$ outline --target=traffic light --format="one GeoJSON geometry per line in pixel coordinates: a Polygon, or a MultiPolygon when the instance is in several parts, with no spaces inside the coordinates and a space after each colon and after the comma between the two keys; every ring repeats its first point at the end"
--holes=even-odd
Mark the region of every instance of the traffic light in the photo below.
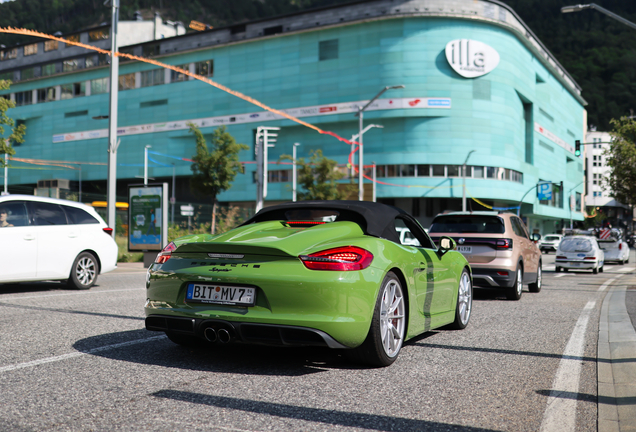
{"type": "Polygon", "coordinates": [[[575,156],[577,156],[577,157],[581,155],[581,144],[580,140],[575,140],[575,156]]]}

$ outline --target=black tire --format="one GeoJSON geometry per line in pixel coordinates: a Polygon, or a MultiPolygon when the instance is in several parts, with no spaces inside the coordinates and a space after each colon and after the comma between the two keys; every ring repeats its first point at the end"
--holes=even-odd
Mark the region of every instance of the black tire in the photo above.
{"type": "Polygon", "coordinates": [[[555,271],[557,272],[557,273],[562,271],[562,268],[560,267],[556,267],[555,271]]]}
{"type": "Polygon", "coordinates": [[[602,273],[604,272],[604,266],[602,266],[599,268],[599,272],[602,273]]]}
{"type": "Polygon", "coordinates": [[[170,332],[166,332],[166,335],[170,341],[176,344],[183,346],[191,347],[204,344],[199,339],[194,336],[175,333],[170,332]]]}
{"type": "Polygon", "coordinates": [[[567,268],[563,268],[563,272],[567,272],[570,270],[567,268]]]}
{"type": "Polygon", "coordinates": [[[624,265],[625,263],[625,261],[621,260],[619,261],[619,265],[624,265]]]}
{"type": "Polygon", "coordinates": [[[508,288],[506,292],[506,296],[508,300],[518,300],[521,298],[523,290],[523,271],[520,264],[518,264],[516,272],[516,276],[515,281],[512,287],[508,288]]]}
{"type": "MultiPolygon", "coordinates": [[[[389,272],[382,282],[376,302],[369,332],[363,344],[356,348],[345,352],[350,359],[356,362],[378,367],[390,366],[397,358],[406,333],[406,317],[405,292],[399,279],[393,272],[389,272]],[[384,297],[386,292],[390,298],[392,291],[395,297],[390,300],[389,308],[396,307],[391,313],[397,312],[394,319],[382,318],[381,310],[386,309],[388,297],[384,297]],[[388,333],[392,333],[388,327],[389,323],[399,335],[391,340],[397,339],[397,345],[386,347],[385,342],[391,346],[389,339],[382,340],[383,324],[385,329],[385,338],[389,337],[388,333]],[[400,310],[402,314],[399,318],[400,310]]],[[[385,318],[391,315],[384,314],[385,318]]]]}
{"type": "Polygon", "coordinates": [[[538,266],[537,273],[537,278],[535,282],[529,284],[529,291],[535,293],[537,293],[541,291],[542,285],[542,262],[540,261],[538,266]]]}
{"type": "Polygon", "coordinates": [[[74,262],[67,282],[70,287],[81,290],[90,289],[96,282],[99,271],[99,267],[98,262],[94,255],[88,252],[81,252],[76,258],[74,262]]]}
{"type": "Polygon", "coordinates": [[[472,309],[473,289],[469,273],[466,269],[464,269],[460,278],[458,289],[458,295],[455,314],[455,321],[447,327],[450,329],[459,330],[466,328],[469,322],[472,309]]]}
{"type": "Polygon", "coordinates": [[[598,274],[599,270],[599,269],[600,268],[596,267],[592,269],[592,273],[594,274],[598,274]]]}

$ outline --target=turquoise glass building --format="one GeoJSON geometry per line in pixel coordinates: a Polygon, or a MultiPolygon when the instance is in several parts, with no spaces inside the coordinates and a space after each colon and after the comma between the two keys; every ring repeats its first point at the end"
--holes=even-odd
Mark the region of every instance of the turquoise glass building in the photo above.
{"type": "MultiPolygon", "coordinates": [[[[496,0],[381,0],[365,1],[124,46],[119,50],[177,65],[347,139],[358,133],[357,110],[387,86],[405,86],[385,91],[364,113],[364,126],[379,125],[364,132],[364,172],[377,179],[374,189],[370,180],[364,197],[396,205],[412,213],[426,226],[439,211],[461,210],[464,180],[468,210],[512,209],[519,207],[531,231],[546,234],[583,219],[583,162],[574,153],[574,141],[584,139],[586,128],[585,101],[577,84],[512,9],[496,0]],[[551,198],[540,200],[536,192],[541,182],[550,182],[551,198]],[[467,159],[465,181],[461,168],[467,159]]],[[[221,124],[239,141],[251,147],[239,155],[246,171],[218,201],[252,207],[256,198],[255,132],[258,126],[280,127],[275,146],[269,149],[267,205],[291,200],[291,166],[276,163],[283,154],[291,155],[294,143],[299,143],[297,156],[307,158],[312,150],[320,150],[348,172],[350,145],[274,114],[205,83],[157,66],[133,61],[120,62],[119,105],[118,196],[126,197],[126,186],[143,176],[144,148],[149,144],[149,176],[170,183],[175,173],[177,201],[192,200],[187,182],[191,172],[189,160],[195,153],[195,141],[186,124],[194,121],[207,136],[221,124]]],[[[109,72],[107,57],[76,47],[41,43],[5,48],[0,54],[0,79],[13,79],[13,86],[3,94],[18,104],[8,115],[27,126],[26,141],[17,147],[15,158],[78,162],[73,169],[52,166],[50,171],[27,169],[28,164],[12,160],[8,178],[9,185],[35,186],[42,179],[68,179],[75,185],[80,175],[85,188],[106,184],[109,72]]],[[[108,49],[108,26],[76,33],[80,41],[108,49]]]]}

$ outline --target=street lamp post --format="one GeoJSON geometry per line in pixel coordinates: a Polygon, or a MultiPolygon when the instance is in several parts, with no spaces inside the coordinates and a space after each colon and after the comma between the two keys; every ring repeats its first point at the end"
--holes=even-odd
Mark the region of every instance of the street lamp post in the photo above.
{"type": "Polygon", "coordinates": [[[117,115],[118,93],[118,65],[119,61],[116,53],[118,49],[117,40],[117,31],[119,12],[119,0],[110,0],[111,4],[112,19],[111,30],[111,49],[110,82],[109,123],[108,163],[107,184],[107,217],[109,227],[113,229],[112,236],[115,237],[116,223],[116,192],[117,170],[117,149],[119,142],[117,139],[117,115]]]}
{"type": "Polygon", "coordinates": [[[144,149],[144,186],[147,186],[148,182],[148,149],[152,147],[151,145],[146,145],[144,149]]]}
{"type": "Polygon", "coordinates": [[[301,143],[294,143],[292,151],[292,201],[295,202],[297,201],[297,162],[296,164],[297,156],[297,148],[301,143]]]}
{"type": "Polygon", "coordinates": [[[363,201],[363,133],[363,112],[377,99],[386,91],[392,89],[400,89],[406,87],[403,85],[398,85],[396,86],[387,86],[383,89],[363,107],[358,106],[357,116],[359,116],[359,132],[358,136],[359,150],[359,180],[359,201],[363,201]]]}
{"type": "Polygon", "coordinates": [[[597,10],[602,13],[634,29],[636,29],[636,24],[598,5],[593,3],[589,4],[582,4],[562,7],[561,10],[562,13],[568,13],[577,12],[581,11],[585,9],[593,9],[597,10]]]}
{"type": "Polygon", "coordinates": [[[465,212],[466,210],[466,187],[465,183],[466,175],[466,167],[468,160],[470,156],[476,150],[471,150],[467,155],[462,167],[463,188],[462,205],[462,211],[465,212]]]}
{"type": "MultiPolygon", "coordinates": [[[[376,124],[371,124],[367,126],[361,131],[362,135],[372,128],[384,128],[384,126],[376,124]]],[[[352,135],[352,136],[350,140],[352,142],[356,140],[361,136],[360,133],[358,134],[352,135]]],[[[353,178],[354,174],[354,166],[353,161],[352,161],[350,169],[351,170],[350,177],[353,178]]]]}

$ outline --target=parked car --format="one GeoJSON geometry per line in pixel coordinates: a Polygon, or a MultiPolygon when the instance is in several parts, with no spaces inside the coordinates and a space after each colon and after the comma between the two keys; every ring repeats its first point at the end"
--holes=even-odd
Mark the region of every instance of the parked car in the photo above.
{"type": "Polygon", "coordinates": [[[542,283],[541,253],[534,241],[539,235],[530,236],[522,220],[516,215],[509,213],[485,212],[455,212],[436,216],[429,229],[429,233],[434,241],[445,235],[454,239],[458,245],[457,250],[463,254],[471,265],[475,286],[504,289],[508,299],[517,300],[521,298],[524,283],[528,284],[530,292],[540,292],[542,283]]]}
{"type": "Polygon", "coordinates": [[[0,238],[0,260],[2,267],[0,274],[0,283],[53,280],[67,280],[69,285],[78,289],[88,289],[95,284],[98,274],[108,272],[116,268],[118,252],[118,247],[112,236],[112,231],[92,207],[72,201],[25,195],[9,195],[0,197],[0,238]]]}
{"type": "Polygon", "coordinates": [[[603,272],[604,262],[604,253],[594,236],[573,235],[564,237],[558,247],[556,254],[555,264],[557,272],[568,271],[568,269],[587,270],[591,270],[595,275],[599,272],[603,272]]]}
{"type": "Polygon", "coordinates": [[[629,256],[630,252],[629,245],[623,239],[621,231],[617,229],[611,229],[609,238],[605,239],[598,239],[598,243],[604,253],[605,258],[605,262],[616,262],[622,265],[629,262],[629,256]]]}
{"type": "Polygon", "coordinates": [[[541,252],[543,253],[556,252],[558,246],[563,237],[562,235],[556,234],[550,234],[545,236],[538,242],[538,246],[541,252]]]}
{"type": "Polygon", "coordinates": [[[145,309],[147,330],[164,332],[172,342],[185,345],[223,344],[232,342],[284,346],[317,346],[341,349],[354,360],[377,366],[388,366],[396,360],[404,341],[434,328],[449,325],[460,330],[468,325],[472,308],[472,282],[470,266],[449,237],[441,238],[441,247],[437,248],[414,217],[396,208],[378,203],[354,201],[302,201],[267,207],[235,229],[219,235],[192,235],[179,238],[167,246],[149,268],[145,309]],[[402,245],[395,226],[406,226],[422,246],[402,245]]]}

